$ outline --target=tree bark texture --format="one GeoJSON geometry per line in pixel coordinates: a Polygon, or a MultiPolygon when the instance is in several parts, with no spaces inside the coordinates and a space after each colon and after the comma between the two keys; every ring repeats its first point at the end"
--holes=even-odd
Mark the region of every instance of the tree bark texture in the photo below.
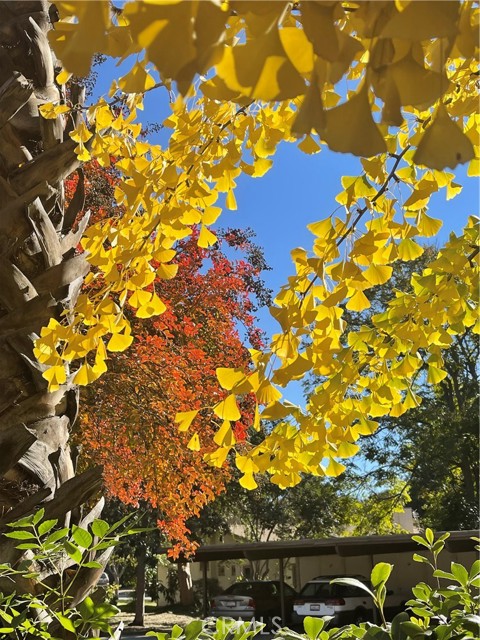
{"type": "MultiPolygon", "coordinates": [[[[101,471],[95,468],[76,476],[76,453],[69,444],[69,436],[78,413],[79,391],[69,380],[57,391],[49,393],[42,372],[45,368],[33,356],[33,341],[52,316],[60,321],[62,313],[74,305],[88,267],[84,257],[75,253],[76,237],[71,227],[84,206],[83,181],[79,179],[76,196],[66,212],[63,179],[80,165],[74,152],[75,143],[67,136],[72,124],[64,115],[48,121],[39,115],[39,106],[46,102],[65,100],[64,87],[56,84],[55,77],[61,65],[55,60],[46,35],[55,22],[56,8],[45,0],[0,1],[0,533],[6,524],[35,511],[40,505],[44,506],[49,518],[58,518],[62,525],[79,524],[89,516],[82,513],[82,505],[96,493],[101,485],[101,471]]],[[[0,536],[0,561],[15,562],[21,554],[8,539],[0,536]]],[[[85,576],[83,592],[95,581],[97,570],[90,580],[85,576]]]]}

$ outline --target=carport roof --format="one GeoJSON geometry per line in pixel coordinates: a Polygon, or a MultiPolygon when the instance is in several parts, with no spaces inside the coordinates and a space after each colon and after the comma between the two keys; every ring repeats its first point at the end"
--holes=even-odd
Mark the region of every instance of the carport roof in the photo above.
{"type": "MultiPolygon", "coordinates": [[[[326,555],[353,556],[374,555],[399,552],[418,551],[420,547],[412,538],[412,534],[394,534],[390,535],[376,535],[357,537],[337,537],[321,539],[306,539],[296,540],[223,544],[201,545],[189,560],[195,562],[203,562],[242,558],[250,560],[289,558],[293,557],[326,555]]],[[[467,531],[452,531],[446,543],[446,549],[452,552],[473,551],[476,543],[471,537],[478,537],[479,532],[474,530],[467,531]]],[[[166,553],[169,548],[162,548],[159,553],[166,553]]],[[[438,532],[436,537],[444,533],[438,532]]]]}

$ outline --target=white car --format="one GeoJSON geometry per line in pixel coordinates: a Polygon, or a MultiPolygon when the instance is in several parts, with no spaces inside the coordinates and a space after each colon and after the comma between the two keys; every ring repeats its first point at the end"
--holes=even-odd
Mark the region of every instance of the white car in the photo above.
{"type": "Polygon", "coordinates": [[[374,607],[372,598],[364,591],[357,587],[340,584],[330,584],[333,579],[346,577],[355,578],[370,588],[369,582],[364,576],[356,576],[334,575],[332,576],[323,576],[313,579],[304,586],[294,602],[292,620],[293,624],[301,624],[306,616],[321,617],[330,615],[333,619],[330,624],[336,626],[352,623],[359,624],[363,622],[373,620],[374,607]]]}

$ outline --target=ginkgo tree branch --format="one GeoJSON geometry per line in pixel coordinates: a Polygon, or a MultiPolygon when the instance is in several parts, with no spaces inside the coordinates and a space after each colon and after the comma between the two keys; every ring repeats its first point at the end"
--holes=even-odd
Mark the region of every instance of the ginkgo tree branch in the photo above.
{"type": "MultiPolygon", "coordinates": [[[[402,159],[406,153],[411,147],[408,143],[403,150],[399,154],[389,155],[395,158],[395,162],[380,188],[378,190],[374,197],[368,200],[372,208],[377,201],[387,190],[392,179],[395,179],[396,171],[402,159]]],[[[354,232],[358,223],[366,212],[371,208],[367,205],[361,208],[357,208],[357,215],[352,223],[335,243],[338,248],[350,234],[354,232]]]]}
{"type": "MultiPolygon", "coordinates": [[[[383,183],[372,198],[367,200],[370,205],[365,205],[361,208],[357,208],[355,218],[351,224],[344,232],[336,242],[337,249],[355,230],[359,222],[366,212],[370,210],[370,207],[373,207],[377,201],[387,190],[392,179],[395,179],[396,171],[402,159],[411,147],[408,143],[403,150],[398,154],[390,154],[391,157],[396,159],[390,171],[386,177],[383,183]]],[[[317,273],[311,280],[309,285],[302,294],[300,305],[320,277],[317,273]]]]}

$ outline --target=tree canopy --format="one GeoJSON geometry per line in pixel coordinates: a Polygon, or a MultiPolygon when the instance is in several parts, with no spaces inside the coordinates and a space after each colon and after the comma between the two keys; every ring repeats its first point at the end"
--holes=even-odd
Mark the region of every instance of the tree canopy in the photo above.
{"type": "Polygon", "coordinates": [[[109,166],[113,155],[122,177],[114,196],[124,212],[116,218],[95,223],[86,230],[81,243],[94,270],[86,279],[97,293],[80,295],[72,312],[60,320],[52,318],[37,342],[35,353],[53,392],[66,384],[88,384],[106,372],[108,353],[123,351],[131,344],[130,309],[140,319],[166,313],[166,301],[151,287],[156,277],[168,279],[175,273],[175,246],[199,224],[198,246],[211,247],[218,240],[210,228],[224,208],[236,209],[235,180],[242,173],[259,178],[272,167],[276,147],[281,141],[294,142],[307,154],[320,153],[322,145],[363,158],[360,176],[344,176],[336,213],[311,225],[312,250],[293,249],[294,273],[276,297],[271,311],[281,328],[266,348],[252,352],[254,367],[247,372],[218,361],[217,380],[228,395],[176,414],[179,429],[199,433],[199,418],[207,413],[223,421],[216,437],[218,449],[205,455],[208,463],[221,468],[235,444],[231,424],[239,417],[238,401],[245,394],[255,394],[254,428],[260,429],[262,419],[279,421],[260,443],[235,451],[243,487],[255,488],[255,473],[267,472],[280,488],[300,482],[302,473],[337,475],[345,468],[339,460],[356,454],[358,438],[375,430],[381,417],[398,418],[422,402],[411,383],[416,372],[426,364],[429,382],[436,385],[447,376],[443,352],[464,330],[478,331],[478,225],[473,216],[411,280],[413,292],[396,291],[384,311],[373,316],[371,324],[347,332],[342,308],[360,312],[371,304],[364,292],[391,279],[395,261],[416,259],[423,251],[418,239],[434,237],[442,223],[427,210],[432,194],[443,189],[450,199],[462,189],[448,169],[469,161],[468,175],[478,175],[477,52],[478,9],[470,2],[260,2],[131,2],[111,12],[109,2],[56,2],[60,18],[49,33],[51,45],[64,65],[55,82],[87,74],[95,52],[133,61],[129,72],[113,81],[110,93],[85,109],[73,100],[45,103],[40,110],[46,120],[75,119],[75,129],[56,151],[59,161],[74,151],[81,162],[95,158],[101,166],[109,166]],[[172,131],[166,147],[147,143],[137,118],[146,92],[159,91],[171,103],[171,114],[163,124],[172,131]],[[312,372],[323,378],[310,397],[306,412],[282,399],[280,388],[312,372]]]}

